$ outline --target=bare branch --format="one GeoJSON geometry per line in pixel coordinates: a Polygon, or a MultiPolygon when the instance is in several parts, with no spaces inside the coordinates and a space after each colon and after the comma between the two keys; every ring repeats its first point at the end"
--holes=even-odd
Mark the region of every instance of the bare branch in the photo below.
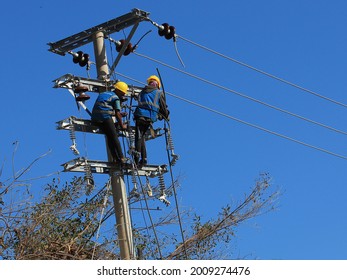
{"type": "Polygon", "coordinates": [[[255,217],[265,212],[272,210],[274,201],[278,198],[280,192],[275,192],[264,198],[264,192],[268,189],[269,185],[268,178],[263,178],[262,181],[257,182],[250,194],[246,197],[244,201],[237,206],[233,211],[227,210],[223,213],[221,218],[214,221],[210,221],[199,227],[195,233],[187,239],[185,240],[185,244],[180,244],[172,253],[167,256],[167,259],[178,259],[183,257],[185,245],[186,250],[192,254],[202,242],[211,238],[221,232],[226,231],[222,234],[228,234],[232,229],[245,220],[255,217]]]}

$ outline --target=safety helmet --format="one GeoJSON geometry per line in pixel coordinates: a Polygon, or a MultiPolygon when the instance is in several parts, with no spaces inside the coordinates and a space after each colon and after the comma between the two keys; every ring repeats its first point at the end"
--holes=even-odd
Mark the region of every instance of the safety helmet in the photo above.
{"type": "Polygon", "coordinates": [[[120,90],[124,95],[126,94],[128,90],[128,85],[124,82],[120,82],[120,81],[114,84],[114,88],[120,90]]]}
{"type": "Polygon", "coordinates": [[[156,81],[158,84],[158,88],[162,87],[161,86],[160,80],[157,76],[153,75],[151,76],[147,79],[147,84],[149,84],[151,80],[152,81],[156,81]]]}

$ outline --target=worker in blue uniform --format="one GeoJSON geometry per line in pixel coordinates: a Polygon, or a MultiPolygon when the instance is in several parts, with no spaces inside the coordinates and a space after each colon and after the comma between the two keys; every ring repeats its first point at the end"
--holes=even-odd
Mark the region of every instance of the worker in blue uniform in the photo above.
{"type": "Polygon", "coordinates": [[[147,86],[139,93],[138,98],[138,104],[136,109],[134,113],[135,127],[135,149],[134,160],[136,165],[147,165],[147,155],[145,139],[145,135],[148,130],[152,125],[155,122],[159,119],[168,119],[169,115],[169,110],[168,112],[164,93],[160,90],[161,86],[160,80],[157,76],[153,75],[147,79],[147,86]]]}
{"type": "Polygon", "coordinates": [[[96,100],[93,108],[92,113],[91,119],[93,124],[97,125],[106,136],[107,142],[112,158],[113,162],[121,165],[125,163],[126,159],[123,154],[120,144],[116,127],[113,118],[115,116],[118,126],[119,130],[124,130],[128,127],[122,122],[123,113],[121,113],[121,101],[128,90],[128,85],[123,82],[119,81],[113,85],[114,90],[107,91],[100,93],[96,100]]]}

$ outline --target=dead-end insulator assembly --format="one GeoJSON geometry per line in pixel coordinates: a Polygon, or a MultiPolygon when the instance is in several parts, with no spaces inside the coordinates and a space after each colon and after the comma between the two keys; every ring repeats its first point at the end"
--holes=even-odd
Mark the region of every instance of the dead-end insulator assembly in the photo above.
{"type": "Polygon", "coordinates": [[[172,37],[175,41],[176,33],[176,28],[173,26],[171,26],[167,23],[159,24],[151,20],[151,23],[158,28],[158,32],[159,36],[163,36],[168,40],[172,39],[172,37]]]}
{"type": "Polygon", "coordinates": [[[159,36],[163,36],[168,40],[173,39],[174,44],[176,53],[183,67],[185,67],[184,63],[181,57],[180,56],[177,46],[177,40],[176,29],[174,26],[170,26],[168,23],[164,23],[161,25],[153,21],[151,21],[152,24],[158,28],[158,32],[159,36]]]}
{"type": "MultiPolygon", "coordinates": [[[[115,42],[119,42],[117,43],[116,44],[116,51],[119,52],[120,52],[124,45],[126,41],[123,39],[120,40],[115,42]]],[[[133,50],[132,45],[129,41],[129,43],[126,48],[123,55],[125,56],[129,55],[133,50]]]]}
{"type": "Polygon", "coordinates": [[[67,52],[73,56],[73,63],[78,64],[82,67],[88,66],[87,67],[88,70],[90,66],[90,55],[81,51],[75,52],[69,51],[67,52]]]}
{"type": "MultiPolygon", "coordinates": [[[[116,51],[119,52],[121,51],[123,47],[126,42],[127,41],[123,39],[119,40],[115,40],[112,38],[108,36],[104,37],[107,38],[110,42],[114,43],[116,47],[116,51]]],[[[129,55],[132,51],[133,53],[133,48],[132,43],[129,42],[123,54],[125,56],[129,55]]]]}
{"type": "Polygon", "coordinates": [[[168,23],[164,23],[161,25],[157,25],[158,29],[158,33],[160,37],[164,36],[167,40],[169,40],[175,37],[176,31],[175,27],[174,26],[170,26],[168,23]]]}

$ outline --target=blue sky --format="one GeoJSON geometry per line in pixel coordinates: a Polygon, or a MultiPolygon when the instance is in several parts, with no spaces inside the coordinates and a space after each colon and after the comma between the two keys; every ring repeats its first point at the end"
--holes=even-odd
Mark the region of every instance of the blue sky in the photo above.
{"type": "MultiPolygon", "coordinates": [[[[154,1],[44,1],[34,0],[2,3],[0,19],[3,28],[1,50],[3,106],[1,112],[0,160],[4,161],[9,175],[14,140],[20,142],[16,157],[16,169],[22,168],[33,159],[51,149],[50,155],[33,168],[32,174],[37,176],[61,170],[60,164],[75,158],[69,149],[70,143],[67,132],[55,130],[55,122],[73,115],[84,118],[89,117],[83,112],[78,112],[71,96],[64,89],[53,89],[53,80],[67,73],[86,77],[86,71],[72,63],[71,56],[62,57],[47,51],[47,43],[56,41],[129,12],[135,7],[148,12],[152,20],[160,24],[166,22],[175,27],[178,35],[339,102],[347,104],[347,88],[345,67],[347,59],[347,36],[345,30],[347,22],[347,3],[341,0],[243,1],[226,0],[216,1],[177,1],[173,3],[154,1]]],[[[237,237],[232,246],[236,256],[264,259],[347,259],[346,160],[287,140],[188,104],[172,97],[168,97],[175,150],[182,157],[173,172],[182,176],[182,188],[179,193],[182,208],[195,210],[206,219],[216,216],[222,206],[242,199],[262,172],[268,172],[272,178],[272,184],[283,191],[276,211],[247,222],[238,228],[237,237]]],[[[134,43],[148,30],[153,30],[139,45],[137,52],[164,62],[217,84],[291,112],[346,132],[346,107],[335,104],[256,72],[179,39],[176,45],[186,68],[181,65],[172,42],[158,36],[154,27],[149,23],[142,23],[134,37],[134,43]]],[[[136,55],[132,54],[122,59],[116,71],[143,82],[159,68],[167,91],[242,120],[346,157],[346,136],[290,116],[188,76],[136,55]]],[[[81,152],[93,159],[105,159],[104,140],[96,135],[78,136],[78,142],[81,152]]],[[[165,147],[154,142],[148,144],[149,160],[157,163],[166,160],[165,147]]],[[[124,35],[120,33],[111,35],[116,40],[122,39],[124,35]]],[[[91,45],[80,49],[92,54],[91,45]]],[[[95,78],[95,67],[89,73],[95,78]]],[[[130,84],[141,85],[123,78],[130,84]]]]}

